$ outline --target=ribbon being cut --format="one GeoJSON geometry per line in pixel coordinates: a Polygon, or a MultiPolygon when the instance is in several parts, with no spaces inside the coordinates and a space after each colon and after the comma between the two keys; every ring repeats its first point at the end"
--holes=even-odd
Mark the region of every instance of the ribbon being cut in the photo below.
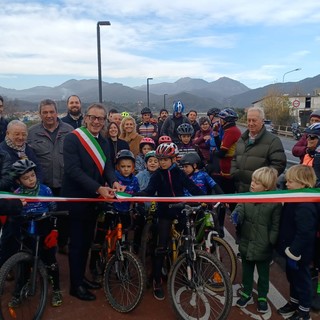
{"type": "Polygon", "coordinates": [[[201,196],[179,197],[133,197],[129,194],[118,192],[115,199],[87,198],[75,198],[53,197],[23,197],[23,196],[5,192],[0,192],[0,198],[7,199],[11,199],[18,198],[23,199],[28,202],[42,201],[69,202],[120,202],[124,201],[129,202],[153,202],[151,201],[160,202],[186,202],[184,203],[192,202],[217,203],[215,202],[230,203],[241,203],[245,202],[262,203],[266,203],[270,202],[274,203],[279,202],[320,202],[320,188],[309,188],[311,189],[289,190],[258,192],[254,192],[231,194],[207,195],[201,196]]]}

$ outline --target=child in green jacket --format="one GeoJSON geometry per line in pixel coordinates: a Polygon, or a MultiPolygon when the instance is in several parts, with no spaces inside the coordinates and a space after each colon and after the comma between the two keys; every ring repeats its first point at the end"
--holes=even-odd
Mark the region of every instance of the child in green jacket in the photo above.
{"type": "MultiPolygon", "coordinates": [[[[258,292],[258,312],[263,313],[268,312],[267,294],[269,290],[269,268],[272,258],[273,248],[276,243],[278,237],[282,203],[239,203],[231,215],[231,218],[234,224],[240,225],[240,236],[239,249],[242,261],[242,278],[243,290],[240,298],[237,300],[236,305],[241,308],[253,303],[252,294],[254,270],[256,265],[259,277],[257,286],[258,292]]],[[[272,190],[276,189],[277,176],[277,172],[274,168],[268,167],[263,167],[253,172],[250,188],[250,192],[259,192],[272,190]]]]}

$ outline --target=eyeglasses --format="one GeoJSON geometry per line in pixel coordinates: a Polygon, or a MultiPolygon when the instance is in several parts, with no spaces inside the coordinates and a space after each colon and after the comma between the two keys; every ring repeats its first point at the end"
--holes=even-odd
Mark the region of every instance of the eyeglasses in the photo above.
{"type": "Polygon", "coordinates": [[[87,115],[87,116],[91,122],[95,122],[93,121],[98,120],[99,123],[103,123],[106,119],[106,117],[99,117],[92,115],[87,115]]]}
{"type": "Polygon", "coordinates": [[[307,135],[307,138],[311,140],[319,139],[319,137],[315,135],[307,135]]]}

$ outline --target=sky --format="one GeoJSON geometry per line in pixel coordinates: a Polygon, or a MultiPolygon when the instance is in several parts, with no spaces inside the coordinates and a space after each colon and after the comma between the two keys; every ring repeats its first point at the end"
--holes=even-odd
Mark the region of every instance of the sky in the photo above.
{"type": "Polygon", "coordinates": [[[70,0],[0,0],[0,86],[5,88],[24,89],[36,86],[57,86],[70,79],[98,79],[97,46],[97,21],[110,21],[111,26],[100,26],[102,80],[111,83],[120,83],[131,87],[145,85],[148,77],[154,79],[149,81],[150,85],[165,82],[174,82],[183,77],[205,80],[211,82],[224,76],[239,81],[252,89],[280,82],[296,82],[309,77],[314,77],[320,73],[320,0],[291,1],[285,0],[252,1],[246,0],[160,0],[84,0],[80,1],[70,0]]]}

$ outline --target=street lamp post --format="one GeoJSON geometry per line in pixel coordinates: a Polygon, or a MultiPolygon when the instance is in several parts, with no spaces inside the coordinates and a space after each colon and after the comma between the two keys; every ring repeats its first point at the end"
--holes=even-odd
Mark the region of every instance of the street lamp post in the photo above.
{"type": "Polygon", "coordinates": [[[291,70],[283,74],[283,82],[284,84],[285,75],[292,72],[299,71],[301,70],[301,68],[298,68],[291,70]]]}
{"type": "Polygon", "coordinates": [[[152,78],[147,78],[147,106],[149,109],[149,81],[154,79],[152,78]]]}
{"type": "Polygon", "coordinates": [[[100,37],[100,26],[109,26],[112,24],[108,21],[98,21],[97,24],[97,48],[98,66],[98,83],[99,99],[99,103],[102,103],[102,80],[101,63],[101,56],[100,37]]]}
{"type": "Polygon", "coordinates": [[[165,94],[163,95],[164,101],[163,105],[164,103],[164,109],[166,109],[166,96],[169,94],[165,94]]]}

